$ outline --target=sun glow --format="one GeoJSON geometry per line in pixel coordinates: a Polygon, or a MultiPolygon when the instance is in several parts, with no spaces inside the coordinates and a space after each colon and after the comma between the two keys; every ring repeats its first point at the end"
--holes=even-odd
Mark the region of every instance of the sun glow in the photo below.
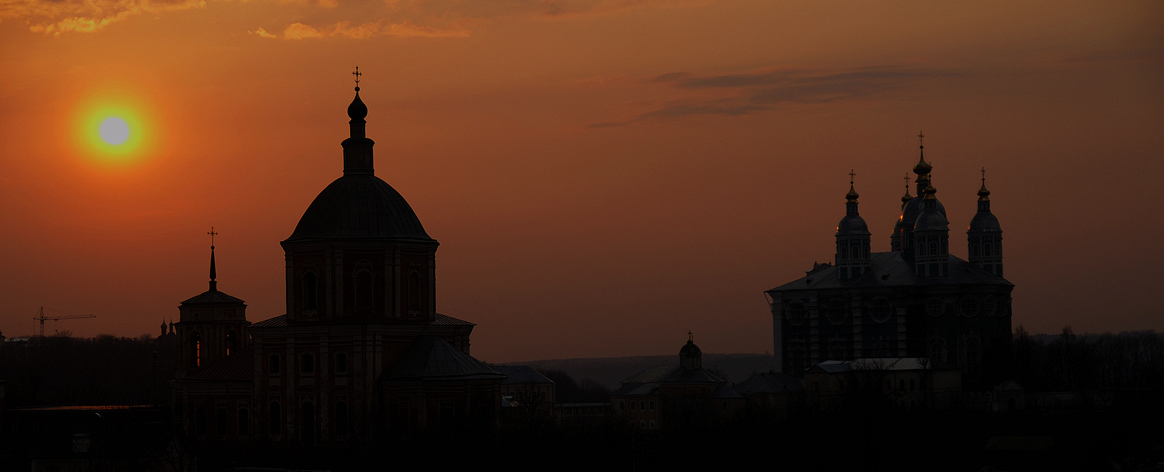
{"type": "Polygon", "coordinates": [[[106,95],[82,106],[79,111],[77,126],[79,150],[85,155],[105,164],[122,165],[137,162],[143,157],[150,146],[152,129],[144,118],[144,108],[136,98],[128,95],[116,96],[106,95]]]}

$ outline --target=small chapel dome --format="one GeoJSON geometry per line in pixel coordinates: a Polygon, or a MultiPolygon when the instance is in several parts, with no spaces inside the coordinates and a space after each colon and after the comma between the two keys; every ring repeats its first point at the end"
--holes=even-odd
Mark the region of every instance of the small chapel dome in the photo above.
{"type": "Polygon", "coordinates": [[[702,353],[701,349],[696,345],[694,344],[692,339],[689,339],[685,345],[681,348],[680,352],[680,356],[701,355],[702,353]]]}

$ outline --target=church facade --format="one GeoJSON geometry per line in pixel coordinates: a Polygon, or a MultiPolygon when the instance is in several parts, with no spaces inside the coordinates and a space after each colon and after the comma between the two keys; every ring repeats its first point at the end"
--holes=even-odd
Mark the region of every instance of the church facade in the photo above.
{"type": "Polygon", "coordinates": [[[259,440],[309,445],[394,437],[496,430],[499,416],[499,383],[506,377],[470,356],[470,337],[474,324],[436,312],[435,254],[439,244],[426,233],[411,207],[397,191],[373,173],[373,141],[365,136],[367,108],[359,97],[359,86],[348,110],[350,135],[343,143],[343,175],[326,187],[308,207],[290,237],[281,243],[285,253],[286,314],[251,324],[246,319],[244,301],[217,291],[212,259],[210,290],[181,303],[181,320],[175,324],[180,362],[172,387],[175,416],[193,437],[212,440],[259,440]]]}
{"type": "Polygon", "coordinates": [[[931,369],[961,370],[965,388],[974,389],[990,387],[1008,378],[1011,359],[1011,293],[1014,285],[1003,278],[1002,231],[997,218],[992,214],[984,177],[978,196],[978,210],[967,227],[968,261],[949,254],[949,223],[931,178],[932,166],[924,160],[924,149],[914,169],[917,196],[910,196],[908,189],[902,199],[902,211],[890,239],[890,251],[872,253],[869,228],[858,212],[858,195],[852,184],[846,199],[846,214],[837,225],[835,264],[817,264],[803,277],[767,291],[773,320],[776,367],[789,374],[801,377],[806,369],[826,361],[840,361],[867,358],[924,358],[931,369]]]}

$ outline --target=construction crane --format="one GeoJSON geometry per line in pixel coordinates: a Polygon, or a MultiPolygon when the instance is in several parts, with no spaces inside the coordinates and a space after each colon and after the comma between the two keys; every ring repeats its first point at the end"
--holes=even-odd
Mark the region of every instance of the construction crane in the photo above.
{"type": "Polygon", "coordinates": [[[45,316],[45,307],[40,307],[40,313],[38,317],[34,317],[33,320],[38,320],[40,325],[40,336],[44,337],[44,324],[46,320],[56,321],[68,319],[93,318],[97,316],[93,314],[71,315],[55,315],[45,316]]]}

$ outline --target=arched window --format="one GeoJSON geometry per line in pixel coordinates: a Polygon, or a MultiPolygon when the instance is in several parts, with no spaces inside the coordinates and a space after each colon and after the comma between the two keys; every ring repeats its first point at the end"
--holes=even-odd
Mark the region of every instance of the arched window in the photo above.
{"type": "Polygon", "coordinates": [[[281,433],[282,429],[282,421],[281,406],[278,401],[272,401],[269,406],[269,416],[268,421],[269,433],[273,435],[277,435],[281,433]]]}
{"type": "Polygon", "coordinates": [[[940,254],[938,251],[938,246],[937,242],[932,241],[929,243],[929,247],[928,251],[929,255],[936,255],[940,254]]]}
{"type": "Polygon", "coordinates": [[[970,246],[970,257],[978,257],[979,253],[979,247],[978,243],[972,243],[970,246]]]}
{"type": "Polygon", "coordinates": [[[360,270],[355,275],[355,296],[356,308],[372,308],[373,302],[373,276],[371,272],[367,270],[360,270]]]}
{"type": "Polygon", "coordinates": [[[194,433],[196,437],[204,437],[207,430],[207,413],[205,408],[197,407],[195,410],[194,433]]]}
{"type": "Polygon", "coordinates": [[[992,253],[993,249],[993,245],[989,242],[984,243],[984,247],[983,251],[985,256],[993,256],[994,254],[992,253]]]}
{"type": "Polygon", "coordinates": [[[226,355],[229,356],[233,352],[237,351],[238,339],[236,332],[234,330],[230,330],[226,335],[226,355]]]}
{"type": "Polygon", "coordinates": [[[850,258],[849,257],[849,253],[848,248],[846,244],[842,243],[840,247],[840,257],[842,260],[850,258]]]}
{"type": "Polygon", "coordinates": [[[418,311],[421,305],[420,300],[421,298],[420,275],[418,270],[414,269],[409,272],[407,284],[408,302],[408,307],[410,311],[418,311]]]}
{"type": "Polygon", "coordinates": [[[931,339],[929,350],[929,356],[932,363],[941,364],[946,364],[946,354],[947,350],[945,340],[939,336],[931,339]]]}
{"type": "Polygon", "coordinates": [[[348,368],[348,357],[346,353],[342,352],[338,352],[335,356],[335,372],[338,374],[342,374],[347,372],[348,368]]]}
{"type": "Polygon", "coordinates": [[[315,371],[315,367],[314,356],[312,353],[304,353],[299,356],[300,364],[300,375],[314,375],[315,371]]]}
{"type": "Polygon", "coordinates": [[[308,272],[303,275],[303,297],[304,309],[307,311],[316,311],[318,306],[317,289],[317,282],[316,275],[312,272],[308,272]]]}
{"type": "Polygon", "coordinates": [[[246,436],[250,434],[250,415],[249,408],[238,408],[238,432],[239,436],[246,436]]]}
{"type": "Polygon", "coordinates": [[[191,335],[191,347],[192,363],[194,367],[200,367],[201,365],[202,355],[201,336],[198,331],[194,331],[191,335]]]}

